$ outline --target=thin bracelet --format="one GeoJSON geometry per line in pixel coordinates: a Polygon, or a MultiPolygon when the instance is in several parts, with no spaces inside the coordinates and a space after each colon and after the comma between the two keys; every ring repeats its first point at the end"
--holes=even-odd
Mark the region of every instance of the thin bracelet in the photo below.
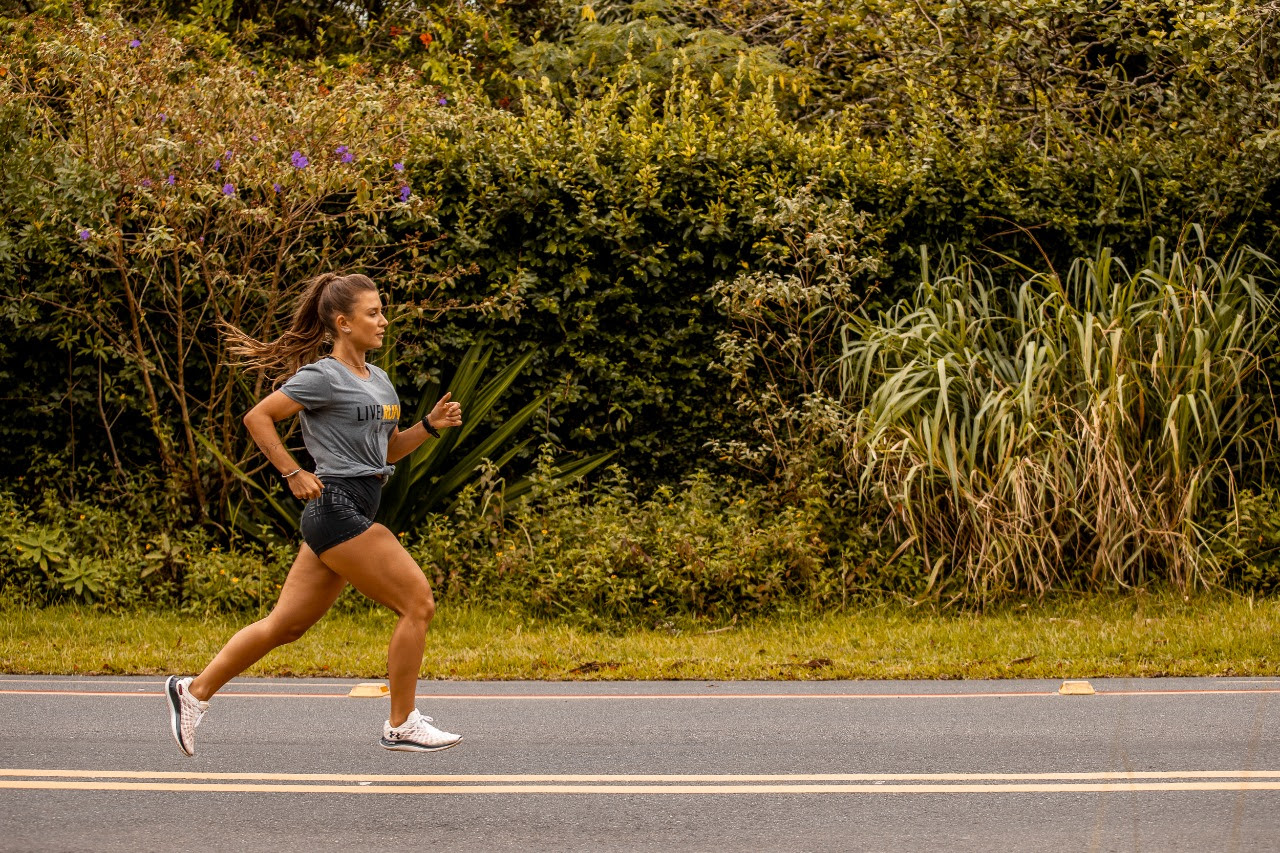
{"type": "Polygon", "coordinates": [[[287,479],[293,476],[302,471],[301,466],[293,471],[287,474],[282,474],[281,477],[287,479]]]}
{"type": "Polygon", "coordinates": [[[437,429],[431,426],[425,417],[421,422],[428,434],[437,439],[440,438],[440,434],[437,429]]]}

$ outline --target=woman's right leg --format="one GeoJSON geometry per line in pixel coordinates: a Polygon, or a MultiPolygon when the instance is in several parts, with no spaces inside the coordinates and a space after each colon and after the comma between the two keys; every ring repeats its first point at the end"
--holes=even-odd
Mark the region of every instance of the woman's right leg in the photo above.
{"type": "Polygon", "coordinates": [[[346,580],[323,563],[307,545],[303,544],[288,574],[277,603],[268,616],[240,630],[190,684],[187,690],[197,699],[206,701],[229,680],[242,672],[273,649],[293,641],[301,636],[328,611],[346,584],[346,580]]]}

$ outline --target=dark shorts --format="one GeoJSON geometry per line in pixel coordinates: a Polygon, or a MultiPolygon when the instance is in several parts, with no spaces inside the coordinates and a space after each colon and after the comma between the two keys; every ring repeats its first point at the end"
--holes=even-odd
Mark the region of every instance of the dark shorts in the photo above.
{"type": "Polygon", "coordinates": [[[304,541],[317,555],[366,531],[373,523],[380,501],[383,480],[375,476],[363,477],[322,477],[325,488],[319,497],[307,502],[301,517],[301,530],[304,541]]]}

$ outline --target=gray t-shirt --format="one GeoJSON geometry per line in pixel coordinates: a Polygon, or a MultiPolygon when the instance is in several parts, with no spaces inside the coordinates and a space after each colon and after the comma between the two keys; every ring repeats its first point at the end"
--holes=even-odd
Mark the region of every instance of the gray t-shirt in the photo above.
{"type": "Polygon", "coordinates": [[[317,476],[353,477],[375,475],[390,476],[395,468],[387,462],[387,449],[390,436],[397,426],[400,415],[399,398],[386,373],[374,365],[369,365],[369,379],[361,379],[334,358],[327,357],[303,367],[278,389],[305,408],[300,414],[304,442],[308,451],[315,460],[317,476]]]}

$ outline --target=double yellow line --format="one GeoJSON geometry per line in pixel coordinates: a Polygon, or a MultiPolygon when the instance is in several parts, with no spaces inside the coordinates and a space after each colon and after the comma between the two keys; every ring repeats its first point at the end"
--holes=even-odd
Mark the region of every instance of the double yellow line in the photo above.
{"type": "Polygon", "coordinates": [[[1180,771],[1007,774],[992,773],[743,775],[739,774],[456,774],[444,775],[215,773],[157,771],[16,769],[0,769],[0,789],[126,791],[373,794],[640,794],[644,795],[805,794],[919,794],[1075,793],[1280,790],[1280,771],[1180,771]]]}

